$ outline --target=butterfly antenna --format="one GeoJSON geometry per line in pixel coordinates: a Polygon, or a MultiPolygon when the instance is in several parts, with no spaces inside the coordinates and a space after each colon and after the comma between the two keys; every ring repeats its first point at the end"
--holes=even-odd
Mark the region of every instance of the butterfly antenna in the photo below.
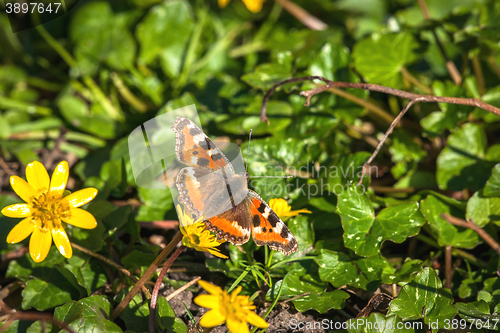
{"type": "Polygon", "coordinates": [[[249,137],[249,141],[247,153],[247,158],[246,169],[247,174],[248,172],[248,166],[249,160],[250,148],[250,144],[252,132],[252,129],[250,129],[249,137]]]}

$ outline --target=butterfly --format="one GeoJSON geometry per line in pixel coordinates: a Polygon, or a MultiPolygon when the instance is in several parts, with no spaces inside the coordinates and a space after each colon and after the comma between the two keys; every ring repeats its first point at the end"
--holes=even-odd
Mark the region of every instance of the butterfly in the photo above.
{"type": "Polygon", "coordinates": [[[178,172],[176,184],[179,194],[178,200],[190,210],[195,220],[206,217],[204,221],[210,231],[215,233],[218,239],[224,239],[235,245],[245,244],[250,238],[250,233],[256,245],[263,246],[268,245],[271,249],[280,251],[286,255],[299,251],[297,241],[286,225],[261,197],[247,187],[248,177],[246,173],[236,173],[233,166],[223,153],[204,133],[197,125],[187,118],[178,116],[172,128],[176,135],[176,145],[175,150],[178,160],[187,166],[178,172]]]}

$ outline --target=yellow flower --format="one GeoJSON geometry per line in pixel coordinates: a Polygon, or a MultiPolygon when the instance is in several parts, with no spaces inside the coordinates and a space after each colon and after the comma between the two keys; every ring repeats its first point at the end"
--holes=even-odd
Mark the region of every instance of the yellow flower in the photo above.
{"type": "Polygon", "coordinates": [[[235,333],[248,333],[249,329],[247,325],[247,322],[260,328],[267,328],[268,326],[265,320],[260,317],[254,312],[255,306],[248,296],[238,295],[242,288],[241,286],[237,287],[231,294],[208,282],[200,280],[199,285],[211,295],[202,294],[196,297],[193,301],[198,305],[212,310],[204,314],[200,321],[200,325],[208,328],[218,326],[225,322],[230,332],[235,333]]]}
{"type": "Polygon", "coordinates": [[[1,210],[2,214],[9,217],[25,218],[10,231],[7,237],[7,242],[12,244],[20,242],[31,235],[29,246],[31,258],[36,262],[41,262],[46,258],[53,240],[60,253],[67,258],[72,258],[72,248],[62,223],[65,222],[81,228],[91,229],[97,226],[95,218],[87,211],[77,208],[91,201],[96,195],[98,191],[94,188],[87,188],[62,197],[66,187],[69,173],[68,163],[64,161],[57,165],[50,180],[46,168],[39,162],[35,161],[27,165],[26,170],[27,182],[17,176],[10,176],[10,183],[13,189],[26,203],[9,205],[1,210]]]}
{"type": "Polygon", "coordinates": [[[281,198],[277,198],[279,199],[272,199],[268,202],[271,208],[278,216],[282,218],[285,217],[289,217],[296,216],[301,213],[312,213],[312,212],[306,209],[295,210],[293,211],[291,210],[291,206],[288,205],[287,201],[281,198]]]}
{"type": "Polygon", "coordinates": [[[225,242],[222,240],[217,240],[215,236],[208,230],[203,222],[194,221],[190,212],[186,209],[183,210],[180,205],[177,205],[177,210],[179,215],[180,229],[183,235],[182,243],[184,246],[193,248],[198,251],[203,252],[208,252],[218,257],[226,259],[228,257],[221,253],[216,247],[225,242]]]}
{"type": "MultiPolygon", "coordinates": [[[[242,0],[245,5],[247,9],[254,13],[260,12],[265,1],[266,0],[242,0]]],[[[218,0],[219,7],[223,8],[226,7],[230,0],[218,0]]]]}

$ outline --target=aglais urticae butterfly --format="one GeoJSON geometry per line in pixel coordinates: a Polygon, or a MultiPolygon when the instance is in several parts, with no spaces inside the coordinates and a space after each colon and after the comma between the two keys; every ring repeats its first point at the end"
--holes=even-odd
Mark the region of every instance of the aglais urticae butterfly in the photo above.
{"type": "Polygon", "coordinates": [[[244,244],[249,240],[251,233],[255,243],[261,246],[268,245],[271,249],[280,251],[286,255],[299,251],[297,241],[285,224],[261,197],[247,186],[248,178],[246,174],[236,173],[232,164],[217,146],[189,119],[179,116],[172,128],[176,135],[176,155],[179,161],[188,166],[182,169],[177,176],[176,185],[179,192],[179,202],[187,206],[195,219],[212,216],[204,220],[208,228],[216,234],[218,239],[224,239],[236,245],[244,244]],[[234,184],[238,185],[238,190],[234,191],[234,184]],[[238,195],[242,198],[234,198],[238,195]],[[224,197],[223,193],[229,194],[224,197]]]}

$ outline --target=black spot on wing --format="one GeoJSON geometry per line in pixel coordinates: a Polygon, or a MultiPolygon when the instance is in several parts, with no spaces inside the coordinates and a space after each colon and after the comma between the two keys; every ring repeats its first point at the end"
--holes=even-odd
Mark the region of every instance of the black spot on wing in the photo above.
{"type": "Polygon", "coordinates": [[[264,233],[267,231],[266,227],[263,227],[262,229],[262,233],[263,231],[264,233]]]}
{"type": "Polygon", "coordinates": [[[215,154],[214,154],[211,156],[214,161],[216,161],[223,158],[221,153],[217,153],[215,154]]]}
{"type": "Polygon", "coordinates": [[[192,154],[194,155],[198,155],[198,151],[193,151],[192,154]]]}
{"type": "Polygon", "coordinates": [[[274,228],[280,220],[278,216],[272,210],[269,215],[268,220],[272,227],[274,228]]]}
{"type": "Polygon", "coordinates": [[[198,165],[204,167],[209,165],[210,163],[208,159],[203,158],[199,158],[197,162],[198,165]]]}
{"type": "Polygon", "coordinates": [[[287,229],[285,226],[283,226],[281,231],[280,236],[285,239],[289,238],[288,237],[289,233],[288,227],[287,229]]]}
{"type": "Polygon", "coordinates": [[[189,134],[194,137],[195,136],[199,134],[200,134],[201,130],[197,128],[193,127],[189,127],[189,134]]]}
{"type": "Polygon", "coordinates": [[[205,142],[207,146],[206,150],[207,149],[208,150],[216,147],[211,141],[208,137],[205,137],[205,142]]]}
{"type": "Polygon", "coordinates": [[[259,207],[256,209],[260,212],[258,213],[264,214],[266,207],[267,206],[263,203],[261,203],[259,207]]]}
{"type": "Polygon", "coordinates": [[[260,217],[258,215],[254,215],[252,219],[253,225],[255,227],[260,227],[260,217]]]}

